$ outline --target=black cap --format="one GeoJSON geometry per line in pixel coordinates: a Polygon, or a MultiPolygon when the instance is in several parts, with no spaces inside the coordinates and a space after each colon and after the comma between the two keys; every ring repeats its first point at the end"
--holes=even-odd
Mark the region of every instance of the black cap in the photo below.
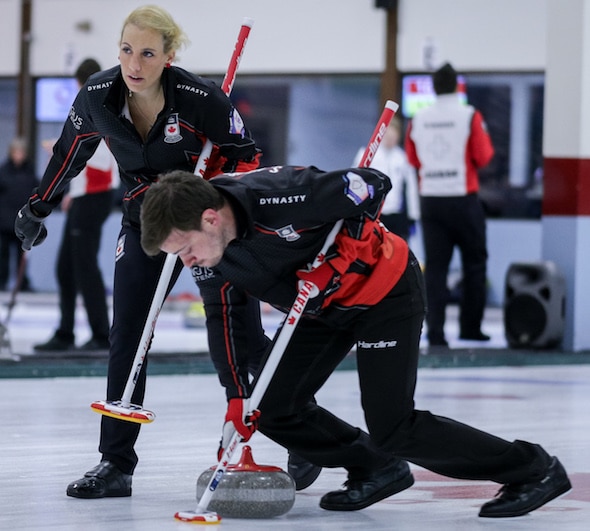
{"type": "Polygon", "coordinates": [[[446,94],[455,93],[457,86],[457,73],[450,63],[446,63],[433,73],[432,78],[434,90],[436,94],[446,94]]]}

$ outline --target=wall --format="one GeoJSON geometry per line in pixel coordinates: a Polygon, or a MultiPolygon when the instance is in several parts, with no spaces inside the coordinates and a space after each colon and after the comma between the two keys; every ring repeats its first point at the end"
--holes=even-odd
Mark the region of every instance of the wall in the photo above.
{"type": "MultiPolygon", "coordinates": [[[[293,2],[270,0],[168,0],[162,3],[182,24],[193,44],[181,55],[181,65],[203,73],[221,73],[225,70],[239,26],[244,17],[252,17],[255,23],[241,69],[243,73],[381,72],[385,63],[385,11],[374,7],[374,0],[300,0],[293,2]]],[[[428,38],[433,42],[439,60],[451,59],[459,69],[475,71],[544,70],[546,58],[546,0],[399,0],[398,64],[401,71],[423,70],[423,50],[428,38]]],[[[132,0],[33,0],[32,71],[34,76],[70,73],[78,59],[92,54],[104,65],[116,64],[118,39],[123,19],[132,9],[147,2],[132,0]],[[90,22],[90,31],[83,31],[84,22],[90,22]]],[[[20,0],[0,0],[0,31],[3,53],[0,57],[0,76],[17,76],[19,65],[18,52],[20,22],[19,11],[20,0]]]]}
{"type": "MultiPolygon", "coordinates": [[[[385,12],[374,7],[373,0],[300,0],[293,2],[270,0],[167,0],[161,3],[181,25],[191,40],[191,46],[181,53],[179,65],[191,70],[209,74],[225,72],[238,31],[244,17],[254,18],[254,25],[240,69],[243,73],[344,72],[373,72],[382,70],[384,62],[385,12]]],[[[80,59],[87,56],[93,56],[103,65],[117,64],[118,44],[122,23],[127,14],[136,7],[151,2],[132,0],[33,0],[33,32],[31,46],[31,69],[34,76],[70,73],[80,59]],[[90,31],[84,31],[85,22],[90,24],[90,31]]],[[[0,33],[5,44],[3,50],[13,50],[12,54],[4,53],[0,60],[0,75],[16,75],[18,71],[18,14],[19,0],[0,0],[0,33]]]]}
{"type": "Polygon", "coordinates": [[[451,61],[457,69],[468,71],[543,71],[546,63],[546,0],[400,0],[398,39],[398,68],[403,71],[424,70],[423,56],[424,48],[427,43],[434,46],[435,62],[451,61]]]}

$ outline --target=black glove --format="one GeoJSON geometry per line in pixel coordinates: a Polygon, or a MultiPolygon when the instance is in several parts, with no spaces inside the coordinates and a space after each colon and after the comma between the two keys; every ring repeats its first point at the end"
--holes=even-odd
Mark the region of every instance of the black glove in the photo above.
{"type": "Polygon", "coordinates": [[[26,251],[30,250],[32,246],[36,246],[42,243],[47,236],[47,231],[43,223],[44,217],[39,217],[33,213],[28,202],[18,212],[15,222],[15,234],[22,242],[22,249],[26,251]]]}

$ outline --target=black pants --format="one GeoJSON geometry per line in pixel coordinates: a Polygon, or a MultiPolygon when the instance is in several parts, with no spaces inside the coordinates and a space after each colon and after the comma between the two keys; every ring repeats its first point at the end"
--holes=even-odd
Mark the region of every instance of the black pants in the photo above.
{"type": "Polygon", "coordinates": [[[404,459],[441,474],[455,478],[488,479],[502,484],[542,478],[550,458],[547,453],[537,445],[522,441],[512,443],[453,420],[415,409],[414,398],[419,352],[419,342],[424,312],[424,292],[422,276],[417,262],[413,256],[403,277],[383,301],[358,316],[344,330],[303,318],[295,331],[260,405],[260,431],[292,452],[324,467],[345,467],[351,477],[363,477],[382,466],[394,456],[404,459]],[[325,382],[356,341],[362,406],[369,434],[337,417],[313,402],[312,398],[325,382]]]}
{"type": "Polygon", "coordinates": [[[460,302],[460,333],[468,335],[475,334],[480,331],[486,303],[486,277],[487,253],[485,213],[477,195],[473,194],[462,197],[421,197],[421,223],[423,234],[425,257],[425,277],[428,302],[428,309],[426,318],[429,339],[434,340],[444,339],[445,312],[449,297],[447,282],[449,267],[455,246],[459,248],[462,265],[462,290],[460,302]]]}
{"type": "Polygon", "coordinates": [[[56,271],[59,288],[59,295],[61,318],[58,331],[61,336],[74,338],[75,313],[77,294],[81,294],[93,337],[105,339],[109,336],[109,320],[104,281],[98,260],[103,225],[112,210],[113,194],[108,191],[74,198],[67,213],[57,262],[56,271]]]}

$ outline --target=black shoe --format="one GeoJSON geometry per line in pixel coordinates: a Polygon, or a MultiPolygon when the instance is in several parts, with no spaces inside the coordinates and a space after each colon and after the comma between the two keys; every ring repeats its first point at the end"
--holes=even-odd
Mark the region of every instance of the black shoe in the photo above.
{"type": "Polygon", "coordinates": [[[289,453],[288,460],[288,472],[295,482],[295,489],[298,491],[305,489],[311,485],[317,479],[321,472],[322,467],[313,464],[297,455],[289,453]]]}
{"type": "Polygon", "coordinates": [[[485,334],[480,331],[475,331],[477,332],[467,333],[461,333],[458,339],[465,340],[484,341],[488,341],[492,338],[489,335],[485,334]]]}
{"type": "Polygon", "coordinates": [[[479,513],[479,517],[514,517],[524,515],[540,507],[571,489],[571,484],[564,468],[557,458],[553,457],[545,477],[540,481],[522,484],[508,484],[503,486],[494,499],[484,504],[479,513]]]}
{"type": "Polygon", "coordinates": [[[396,459],[393,463],[363,479],[348,479],[344,485],[346,489],[342,490],[329,492],[320,499],[320,507],[327,510],[340,511],[350,511],[363,509],[394,494],[402,491],[413,485],[414,479],[407,462],[396,459]]]}
{"type": "Polygon", "coordinates": [[[108,461],[102,461],[101,463],[86,473],[84,477],[68,485],[66,494],[72,497],[90,499],[108,497],[124,497],[131,496],[132,490],[132,475],[123,473],[112,463],[108,461]]]}
{"type": "Polygon", "coordinates": [[[67,337],[63,334],[56,332],[53,337],[46,342],[41,344],[34,345],[33,349],[37,351],[67,351],[75,349],[73,334],[71,337],[67,337]]]}
{"type": "Polygon", "coordinates": [[[108,351],[110,348],[110,344],[108,339],[104,338],[95,338],[93,337],[82,345],[76,348],[76,350],[81,351],[108,351]]]}

